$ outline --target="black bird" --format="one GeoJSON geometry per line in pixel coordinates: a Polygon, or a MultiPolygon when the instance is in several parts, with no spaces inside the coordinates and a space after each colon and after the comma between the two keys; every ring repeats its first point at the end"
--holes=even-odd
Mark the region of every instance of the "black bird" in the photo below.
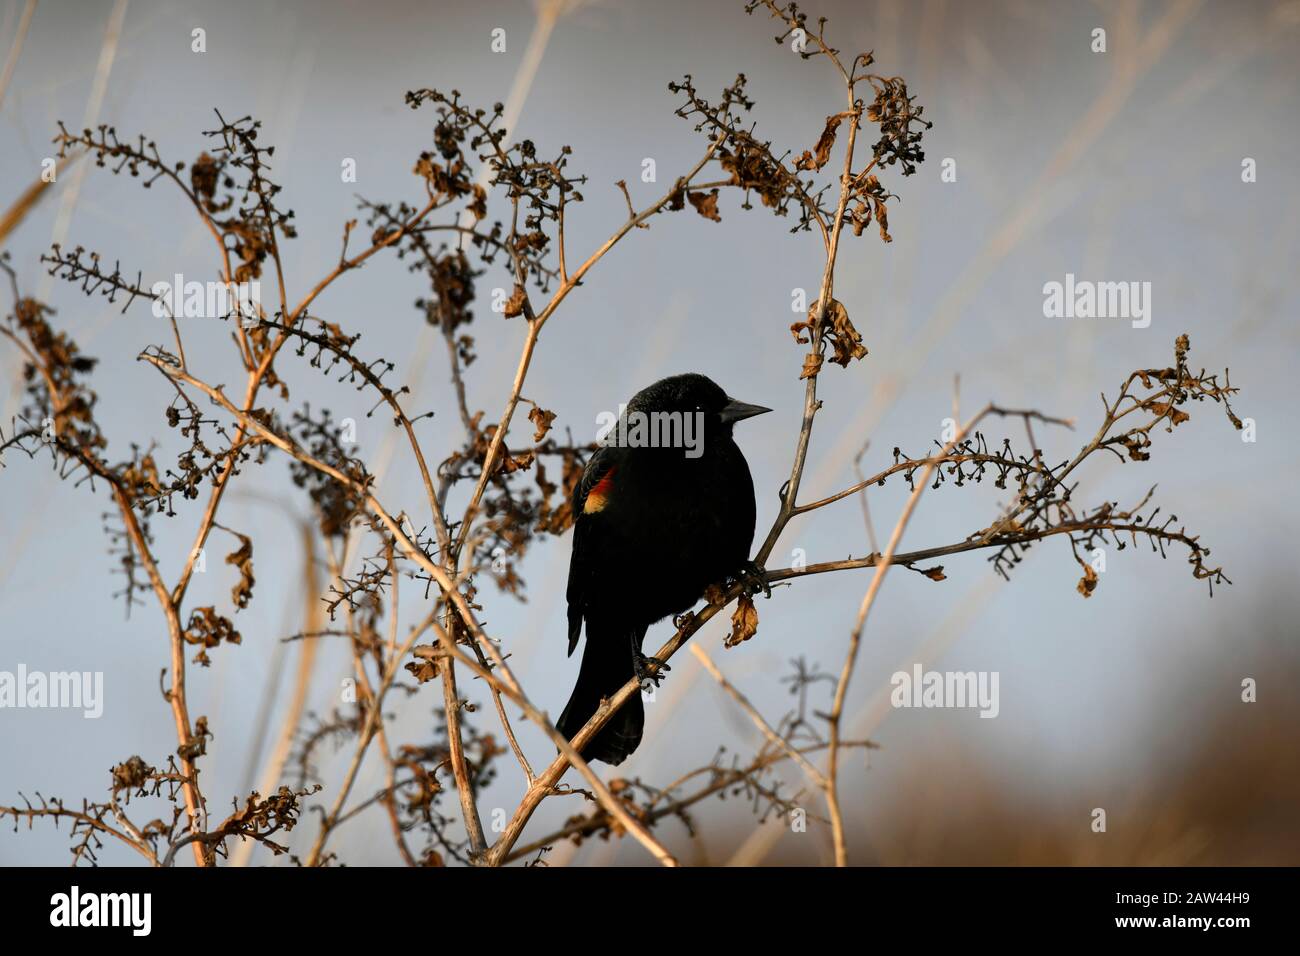
{"type": "MultiPolygon", "coordinates": [[[[709,585],[754,573],[748,559],[755,526],[754,488],[748,466],[732,435],[734,423],[771,410],[733,400],[707,376],[685,373],[664,379],[636,393],[588,463],[574,495],[575,532],[567,589],[569,654],[574,652],[585,620],[586,640],[578,680],[556,727],[570,740],[586,724],[604,698],[611,697],[631,678],[659,680],[648,667],[665,664],[642,653],[642,642],[650,624],[693,607],[709,585]]],[[[644,709],[640,694],[633,695],[584,748],[583,758],[618,765],[637,748],[643,735],[644,709]]]]}

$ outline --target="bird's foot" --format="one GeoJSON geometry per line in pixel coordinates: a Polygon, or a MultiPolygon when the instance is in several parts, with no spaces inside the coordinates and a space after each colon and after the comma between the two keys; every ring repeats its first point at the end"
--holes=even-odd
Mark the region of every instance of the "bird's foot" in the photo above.
{"type": "Polygon", "coordinates": [[[767,599],[771,597],[771,588],[765,570],[753,561],[747,561],[736,576],[737,582],[741,585],[744,592],[747,596],[753,597],[761,591],[767,599]]]}
{"type": "Polygon", "coordinates": [[[633,659],[634,672],[638,682],[644,686],[646,681],[652,682],[655,687],[659,687],[659,683],[663,678],[665,672],[671,669],[666,662],[658,658],[646,655],[635,651],[633,659]]]}

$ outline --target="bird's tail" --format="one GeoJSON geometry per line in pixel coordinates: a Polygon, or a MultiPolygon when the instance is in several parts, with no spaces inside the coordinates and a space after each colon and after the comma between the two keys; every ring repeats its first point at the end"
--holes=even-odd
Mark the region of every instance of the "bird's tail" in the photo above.
{"type": "MultiPolygon", "coordinates": [[[[589,620],[579,676],[570,698],[556,725],[560,733],[571,740],[595,713],[603,698],[611,698],[634,675],[631,633],[622,628],[595,625],[589,620]]],[[[636,749],[642,738],[644,723],[644,709],[641,696],[638,692],[630,698],[581,751],[585,760],[599,760],[612,765],[619,764],[636,749]]],[[[644,636],[644,628],[637,637],[637,646],[644,636]]]]}

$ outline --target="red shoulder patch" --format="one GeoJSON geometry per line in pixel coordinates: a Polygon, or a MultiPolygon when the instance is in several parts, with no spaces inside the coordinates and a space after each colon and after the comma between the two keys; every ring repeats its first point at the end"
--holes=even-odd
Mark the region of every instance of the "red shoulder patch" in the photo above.
{"type": "Polygon", "coordinates": [[[583,508],[583,513],[595,513],[601,511],[606,505],[613,488],[613,477],[618,467],[613,466],[605,474],[589,491],[585,500],[583,508]]]}

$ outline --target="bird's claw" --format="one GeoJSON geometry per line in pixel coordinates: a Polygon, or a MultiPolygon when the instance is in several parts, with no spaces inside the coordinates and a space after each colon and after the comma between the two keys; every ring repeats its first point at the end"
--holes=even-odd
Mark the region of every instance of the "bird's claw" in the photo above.
{"type": "Polygon", "coordinates": [[[652,682],[657,688],[664,676],[664,672],[671,670],[670,666],[664,661],[658,658],[637,653],[633,657],[634,672],[638,682],[643,685],[647,680],[652,682]],[[652,671],[652,667],[658,669],[652,671]]]}
{"type": "Polygon", "coordinates": [[[765,571],[755,561],[746,561],[736,579],[746,595],[752,597],[761,591],[765,597],[771,599],[771,588],[765,571]]]}

